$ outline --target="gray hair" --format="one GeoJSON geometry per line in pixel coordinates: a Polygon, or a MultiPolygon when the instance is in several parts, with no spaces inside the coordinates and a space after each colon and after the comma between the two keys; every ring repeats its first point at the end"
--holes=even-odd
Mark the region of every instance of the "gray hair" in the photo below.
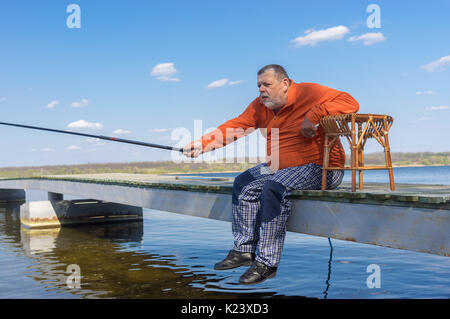
{"type": "Polygon", "coordinates": [[[289,80],[289,77],[285,69],[281,66],[277,64],[269,64],[260,69],[257,74],[258,76],[261,75],[267,71],[271,69],[274,71],[276,78],[280,81],[285,78],[288,78],[289,80]]]}

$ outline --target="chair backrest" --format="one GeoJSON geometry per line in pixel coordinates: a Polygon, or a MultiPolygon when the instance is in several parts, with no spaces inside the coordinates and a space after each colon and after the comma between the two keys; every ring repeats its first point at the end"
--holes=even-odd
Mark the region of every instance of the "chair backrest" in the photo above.
{"type": "Polygon", "coordinates": [[[350,136],[352,131],[351,123],[353,122],[358,125],[359,129],[363,127],[363,123],[371,122],[365,134],[367,138],[373,137],[379,135],[383,136],[386,131],[387,134],[393,123],[393,119],[390,115],[372,114],[365,114],[352,113],[348,114],[343,114],[327,116],[324,117],[319,121],[326,134],[330,135],[345,136],[350,136]]]}
{"type": "Polygon", "coordinates": [[[324,130],[326,134],[338,135],[343,136],[351,134],[351,129],[349,126],[349,118],[351,121],[351,114],[342,114],[340,115],[333,115],[324,117],[320,120],[320,124],[324,130]]]}

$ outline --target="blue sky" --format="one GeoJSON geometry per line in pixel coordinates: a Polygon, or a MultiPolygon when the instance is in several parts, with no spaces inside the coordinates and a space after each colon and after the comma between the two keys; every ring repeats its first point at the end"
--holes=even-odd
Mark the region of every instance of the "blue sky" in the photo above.
{"type": "MultiPolygon", "coordinates": [[[[450,1],[286,1],[282,3],[273,1],[91,1],[1,1],[0,6],[0,103],[1,121],[79,131],[95,134],[121,137],[174,146],[180,141],[170,139],[175,128],[185,128],[193,133],[195,120],[202,120],[203,130],[217,126],[241,113],[258,94],[256,83],[256,71],[266,64],[277,63],[284,66],[295,82],[315,82],[348,92],[360,102],[360,113],[384,113],[392,115],[395,120],[390,136],[392,152],[435,151],[449,151],[450,85],[450,1]],[[72,2],[80,7],[81,28],[69,28],[66,22],[71,13],[65,11],[72,2]],[[381,28],[369,28],[366,20],[373,12],[365,11],[370,4],[376,4],[380,9],[381,28]]],[[[170,152],[117,143],[94,141],[79,137],[6,127],[0,127],[2,153],[0,167],[105,162],[126,162],[170,159],[170,152]]],[[[367,151],[382,150],[375,144],[368,144],[367,151]]]]}

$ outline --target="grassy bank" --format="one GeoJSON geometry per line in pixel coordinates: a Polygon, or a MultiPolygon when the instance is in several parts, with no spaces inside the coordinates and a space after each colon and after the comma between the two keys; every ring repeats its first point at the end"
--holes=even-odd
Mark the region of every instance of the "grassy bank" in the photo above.
{"type": "MultiPolygon", "coordinates": [[[[243,171],[256,165],[256,161],[248,161],[241,163],[175,163],[171,161],[145,162],[115,163],[103,163],[72,165],[39,166],[33,167],[8,167],[0,168],[0,176],[5,178],[50,175],[84,174],[107,173],[131,173],[142,174],[195,173],[243,171]]],[[[421,166],[444,165],[450,165],[450,152],[443,152],[437,153],[425,152],[419,153],[392,153],[393,166],[421,166]]],[[[384,152],[365,154],[365,165],[384,165],[384,152]]]]}
{"type": "Polygon", "coordinates": [[[183,163],[177,164],[170,161],[159,161],[157,162],[141,162],[119,163],[103,163],[72,165],[38,166],[36,167],[10,167],[0,168],[0,177],[8,178],[17,177],[24,177],[48,175],[88,174],[105,173],[123,173],[146,174],[169,174],[199,172],[205,173],[210,172],[214,172],[243,171],[256,165],[256,163],[183,163]]]}

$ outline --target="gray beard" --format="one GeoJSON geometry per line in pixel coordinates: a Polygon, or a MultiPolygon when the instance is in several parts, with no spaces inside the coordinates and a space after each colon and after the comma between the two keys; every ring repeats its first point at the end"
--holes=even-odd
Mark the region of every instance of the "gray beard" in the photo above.
{"type": "Polygon", "coordinates": [[[273,100],[269,98],[270,99],[264,102],[262,99],[261,101],[264,105],[266,107],[269,109],[274,110],[276,110],[280,109],[280,106],[273,102],[273,100]]]}
{"type": "Polygon", "coordinates": [[[264,107],[266,107],[270,109],[271,109],[275,106],[273,102],[271,101],[267,101],[265,102],[262,103],[266,106],[264,107]]]}

